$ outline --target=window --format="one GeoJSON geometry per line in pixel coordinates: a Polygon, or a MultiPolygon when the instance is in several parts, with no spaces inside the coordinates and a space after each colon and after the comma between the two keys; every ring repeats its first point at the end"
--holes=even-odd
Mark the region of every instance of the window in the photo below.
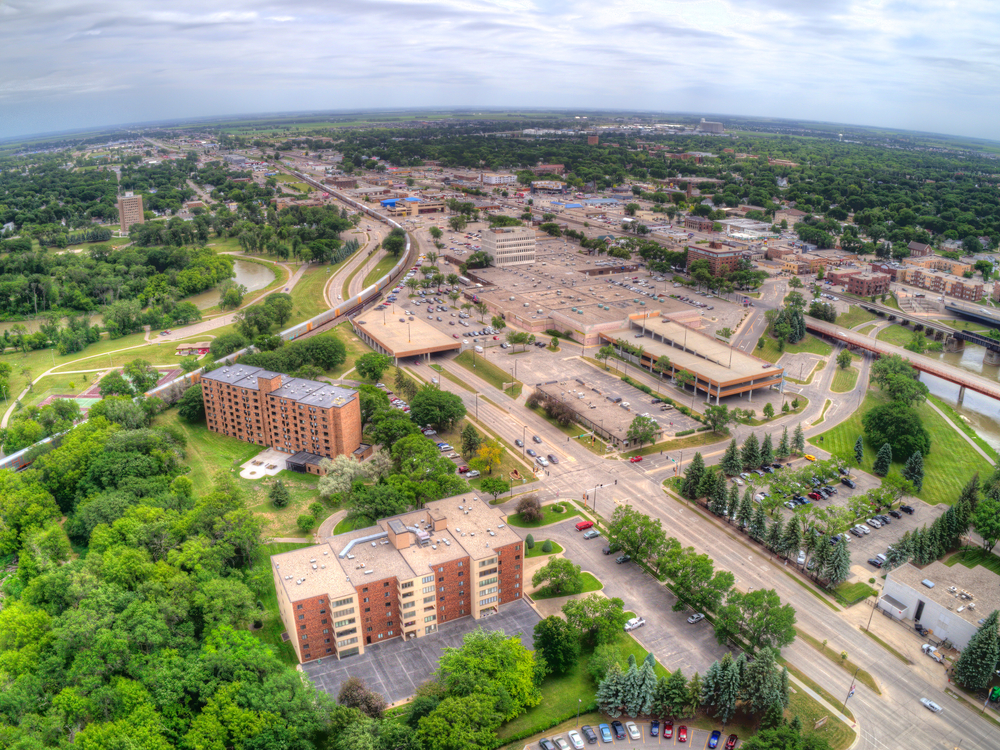
{"type": "Polygon", "coordinates": [[[434,586],[425,586],[421,592],[425,594],[433,592],[434,588],[434,586]]]}
{"type": "Polygon", "coordinates": [[[353,598],[342,599],[334,602],[332,604],[333,607],[340,607],[346,605],[353,604],[353,598]]]}
{"type": "Polygon", "coordinates": [[[349,638],[341,641],[338,641],[337,646],[342,647],[353,644],[358,642],[358,637],[349,638]]]}
{"type": "Polygon", "coordinates": [[[424,618],[424,622],[426,623],[434,621],[436,619],[436,615],[432,614],[424,618]]]}
{"type": "Polygon", "coordinates": [[[323,629],[323,633],[326,634],[330,633],[329,632],[329,629],[323,629]]]}
{"type": "Polygon", "coordinates": [[[444,572],[444,568],[443,567],[439,567],[438,573],[442,573],[444,572]]]}
{"type": "Polygon", "coordinates": [[[421,580],[421,582],[425,584],[428,583],[432,583],[434,579],[434,578],[433,574],[429,576],[424,576],[421,580]]]}
{"type": "Polygon", "coordinates": [[[423,601],[425,604],[434,601],[434,596],[424,597],[423,601]]]}
{"type": "Polygon", "coordinates": [[[368,593],[369,590],[368,587],[364,587],[362,591],[364,592],[362,593],[368,593]]]}
{"type": "Polygon", "coordinates": [[[389,637],[393,636],[394,632],[393,630],[389,630],[387,634],[389,637]]]}
{"type": "Polygon", "coordinates": [[[298,610],[304,609],[302,604],[298,604],[296,608],[298,610]]]}
{"type": "Polygon", "coordinates": [[[384,634],[383,633],[379,633],[378,635],[378,639],[382,639],[384,638],[384,634]]]}
{"type": "Polygon", "coordinates": [[[494,577],[480,581],[479,584],[480,587],[486,586],[497,582],[498,578],[494,576],[494,577]]]}
{"type": "Polygon", "coordinates": [[[438,582],[444,582],[444,577],[442,576],[438,578],[438,582]]]}
{"type": "Polygon", "coordinates": [[[370,598],[366,597],[362,600],[366,603],[368,603],[370,598]]]}
{"type": "Polygon", "coordinates": [[[460,561],[459,563],[458,561],[457,567],[462,567],[464,566],[464,562],[460,561]]]}
{"type": "MultiPolygon", "coordinates": [[[[336,611],[332,614],[335,618],[342,617],[347,615],[354,614],[354,607],[336,611]]],[[[320,612],[325,615],[325,610],[320,612]]]]}
{"type": "Polygon", "coordinates": [[[481,599],[479,603],[481,607],[498,601],[498,596],[493,596],[482,600],[481,599]]]}
{"type": "Polygon", "coordinates": [[[366,607],[364,611],[366,612],[364,613],[370,613],[371,610],[370,607],[366,607]]]}
{"type": "Polygon", "coordinates": [[[303,620],[304,618],[304,614],[300,614],[298,617],[299,620],[303,620]]]}
{"type": "Polygon", "coordinates": [[[459,573],[458,571],[458,577],[463,577],[464,575],[464,573],[460,571],[459,573]]]}
{"type": "Polygon", "coordinates": [[[305,630],[307,626],[304,624],[300,626],[300,629],[305,630]]]}
{"type": "Polygon", "coordinates": [[[302,640],[305,641],[308,639],[308,635],[307,634],[303,634],[301,637],[302,640]]]}
{"type": "Polygon", "coordinates": [[[335,628],[340,628],[355,623],[355,618],[349,618],[335,622],[335,628]]]}

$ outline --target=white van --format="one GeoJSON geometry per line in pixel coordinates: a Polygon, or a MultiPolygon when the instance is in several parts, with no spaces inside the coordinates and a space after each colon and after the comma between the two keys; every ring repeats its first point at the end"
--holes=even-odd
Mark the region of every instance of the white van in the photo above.
{"type": "Polygon", "coordinates": [[[474,347],[475,352],[479,354],[482,354],[484,350],[482,346],[478,345],[474,347]]]}

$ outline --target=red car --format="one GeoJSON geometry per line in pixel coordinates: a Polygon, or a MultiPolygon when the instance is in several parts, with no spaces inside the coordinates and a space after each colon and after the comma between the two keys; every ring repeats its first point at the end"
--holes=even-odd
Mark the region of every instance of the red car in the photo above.
{"type": "Polygon", "coordinates": [[[817,492],[810,492],[807,496],[811,499],[815,501],[818,501],[822,499],[822,496],[817,492]]]}
{"type": "Polygon", "coordinates": [[[673,720],[668,720],[664,722],[662,737],[665,739],[671,739],[673,735],[673,720]]]}
{"type": "Polygon", "coordinates": [[[633,456],[628,460],[632,463],[637,463],[642,461],[644,457],[640,456],[633,456]]]}
{"type": "Polygon", "coordinates": [[[737,734],[731,734],[728,738],[725,745],[725,750],[734,750],[735,747],[738,740],[737,734]]]}
{"type": "Polygon", "coordinates": [[[458,468],[458,473],[465,473],[469,471],[469,470],[468,466],[464,465],[459,467],[458,468]]]}
{"type": "Polygon", "coordinates": [[[678,742],[687,742],[687,727],[683,725],[678,728],[678,742]]]}
{"type": "Polygon", "coordinates": [[[590,521],[582,521],[577,523],[575,527],[577,531],[583,531],[589,529],[593,527],[593,523],[590,521]]]}

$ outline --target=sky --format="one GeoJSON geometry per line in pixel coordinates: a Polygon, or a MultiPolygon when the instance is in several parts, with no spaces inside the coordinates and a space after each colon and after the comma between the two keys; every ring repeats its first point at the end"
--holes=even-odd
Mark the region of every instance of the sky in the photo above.
{"type": "Polygon", "coordinates": [[[879,126],[999,139],[996,113],[1000,108],[1000,3],[977,0],[859,0],[280,0],[113,0],[0,0],[0,137],[139,122],[264,112],[411,107],[511,107],[618,109],[776,117],[879,126]]]}

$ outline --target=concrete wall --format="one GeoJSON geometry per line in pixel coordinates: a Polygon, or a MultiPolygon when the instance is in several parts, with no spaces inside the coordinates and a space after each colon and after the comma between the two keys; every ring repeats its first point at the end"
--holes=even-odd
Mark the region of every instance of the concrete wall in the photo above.
{"type": "Polygon", "coordinates": [[[963,649],[977,630],[976,626],[962,618],[962,616],[934,601],[921,591],[915,589],[908,585],[894,580],[890,573],[883,592],[907,607],[906,617],[911,620],[915,617],[919,604],[925,603],[919,620],[923,626],[932,631],[934,637],[943,640],[950,640],[956,648],[963,649]]]}

